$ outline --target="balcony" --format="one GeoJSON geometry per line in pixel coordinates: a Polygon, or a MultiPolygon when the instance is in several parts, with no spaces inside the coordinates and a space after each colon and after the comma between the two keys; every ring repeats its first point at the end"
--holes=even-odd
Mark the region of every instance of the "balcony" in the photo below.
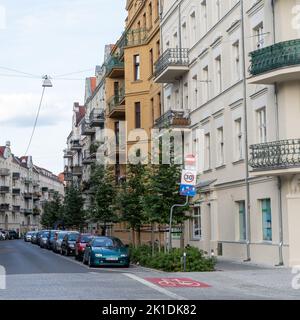
{"type": "Polygon", "coordinates": [[[14,213],[19,212],[21,211],[21,207],[19,206],[17,206],[13,205],[12,208],[12,212],[16,212],[14,213]]]}
{"type": "Polygon", "coordinates": [[[10,174],[10,170],[5,168],[1,168],[0,171],[0,176],[5,177],[5,176],[9,176],[10,174]]]}
{"type": "Polygon", "coordinates": [[[34,192],[33,195],[33,200],[35,200],[35,201],[40,199],[42,195],[41,194],[40,192],[34,192]]]}
{"type": "Polygon", "coordinates": [[[93,109],[90,114],[90,126],[93,127],[99,127],[104,125],[105,119],[105,114],[103,110],[97,109],[93,109]]]}
{"type": "Polygon", "coordinates": [[[188,49],[181,49],[177,48],[171,49],[169,48],[163,53],[155,64],[155,70],[154,74],[155,78],[155,82],[160,83],[172,83],[189,71],[189,58],[188,49]]]}
{"type": "Polygon", "coordinates": [[[91,136],[95,134],[96,132],[95,128],[92,128],[88,123],[84,121],[81,126],[81,134],[85,136],[91,136]]]}
{"type": "Polygon", "coordinates": [[[0,194],[6,194],[10,192],[10,187],[8,186],[0,186],[0,194]]]}
{"type": "Polygon", "coordinates": [[[64,172],[64,181],[69,182],[73,180],[73,176],[72,172],[64,172]]]}
{"type": "Polygon", "coordinates": [[[250,53],[251,63],[249,71],[252,76],[249,80],[249,84],[273,84],[276,82],[281,82],[293,80],[298,80],[300,77],[300,39],[277,43],[250,53]]]}
{"type": "Polygon", "coordinates": [[[123,78],[124,76],[124,62],[120,60],[120,57],[116,56],[111,56],[108,60],[106,64],[106,76],[109,78],[123,78]]]}
{"type": "Polygon", "coordinates": [[[27,209],[27,208],[23,210],[24,215],[27,216],[31,215],[33,212],[33,210],[31,209],[27,209]]]}
{"type": "Polygon", "coordinates": [[[32,183],[32,179],[30,178],[24,178],[24,180],[23,180],[26,185],[28,185],[32,183]]]}
{"type": "Polygon", "coordinates": [[[111,118],[120,119],[124,119],[125,117],[125,105],[123,105],[124,99],[124,93],[123,95],[120,91],[121,94],[115,95],[111,97],[108,101],[108,117],[111,118]]]}
{"type": "Polygon", "coordinates": [[[18,188],[13,188],[12,191],[12,195],[15,196],[20,196],[21,192],[22,191],[18,188]]]}
{"type": "Polygon", "coordinates": [[[20,173],[18,172],[13,172],[12,177],[13,180],[19,180],[20,178],[20,173]]]}
{"type": "Polygon", "coordinates": [[[2,212],[9,211],[10,207],[10,205],[8,204],[0,204],[0,212],[2,212]]]}
{"type": "Polygon", "coordinates": [[[94,153],[90,153],[90,151],[86,150],[85,150],[82,162],[84,165],[88,165],[93,164],[96,160],[96,154],[94,153]]]}
{"type": "Polygon", "coordinates": [[[72,159],[73,158],[73,154],[71,150],[66,150],[68,149],[64,150],[64,158],[67,159],[72,159]]]}
{"type": "Polygon", "coordinates": [[[191,123],[190,115],[188,110],[184,111],[185,110],[168,110],[168,111],[155,121],[155,127],[160,128],[158,129],[169,128],[182,128],[189,127],[191,123]]]}
{"type": "Polygon", "coordinates": [[[250,157],[249,164],[253,169],[251,176],[267,175],[271,175],[294,174],[300,172],[300,139],[291,139],[289,140],[284,140],[266,143],[258,144],[250,146],[250,157]]]}
{"type": "Polygon", "coordinates": [[[83,171],[82,166],[73,166],[72,169],[72,175],[75,176],[82,176],[83,171]]]}
{"type": "Polygon", "coordinates": [[[144,28],[139,28],[137,29],[132,29],[125,31],[125,41],[124,45],[125,47],[134,46],[138,46],[143,45],[147,42],[148,34],[148,30],[144,28]]]}
{"type": "Polygon", "coordinates": [[[83,148],[82,147],[80,143],[80,140],[79,139],[75,139],[70,142],[71,146],[71,150],[74,151],[79,151],[83,148]]]}
{"type": "Polygon", "coordinates": [[[43,187],[41,188],[42,192],[48,192],[49,187],[48,189],[48,187],[43,187]]]}
{"type": "Polygon", "coordinates": [[[23,195],[24,199],[25,199],[29,200],[33,198],[33,193],[31,192],[24,192],[23,195]]]}

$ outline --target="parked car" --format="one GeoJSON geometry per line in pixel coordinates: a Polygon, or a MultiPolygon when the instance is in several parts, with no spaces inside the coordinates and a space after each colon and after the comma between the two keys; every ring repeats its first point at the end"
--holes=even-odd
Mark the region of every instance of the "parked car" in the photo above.
{"type": "Polygon", "coordinates": [[[9,240],[19,239],[19,237],[18,233],[14,230],[9,230],[8,232],[9,236],[9,240]]]}
{"type": "Polygon", "coordinates": [[[40,230],[39,232],[38,230],[37,237],[36,244],[40,246],[40,243],[43,232],[47,230],[40,230]]]}
{"type": "Polygon", "coordinates": [[[53,250],[53,245],[55,240],[55,236],[58,231],[59,233],[59,230],[50,230],[48,237],[47,246],[45,247],[49,250],[53,250]]]}
{"type": "Polygon", "coordinates": [[[44,231],[43,232],[41,235],[39,243],[40,247],[41,248],[45,248],[47,247],[48,239],[48,238],[50,231],[48,230],[44,231]]]}
{"type": "Polygon", "coordinates": [[[112,237],[95,237],[87,244],[84,253],[83,259],[83,263],[89,265],[89,267],[98,266],[118,266],[129,267],[130,263],[129,253],[128,246],[125,246],[118,238],[112,237]]]}
{"type": "Polygon", "coordinates": [[[6,240],[6,235],[1,229],[0,232],[0,240],[6,240]]]}
{"type": "Polygon", "coordinates": [[[37,242],[38,231],[34,231],[36,232],[33,232],[31,238],[31,242],[32,244],[36,244],[37,242]]]}
{"type": "Polygon", "coordinates": [[[68,232],[65,235],[61,244],[61,254],[67,256],[75,253],[75,245],[78,238],[80,234],[81,233],[77,232],[71,231],[73,232],[68,232]]]}
{"type": "Polygon", "coordinates": [[[24,241],[27,242],[31,242],[31,238],[34,232],[32,231],[28,231],[24,236],[24,241]]]}
{"type": "Polygon", "coordinates": [[[83,256],[85,249],[87,243],[93,239],[93,236],[90,234],[80,234],[76,242],[75,247],[75,259],[78,260],[82,261],[83,256]]]}
{"type": "Polygon", "coordinates": [[[67,232],[68,231],[60,231],[55,234],[55,236],[53,246],[53,251],[56,253],[61,253],[61,244],[63,239],[67,232]]]}

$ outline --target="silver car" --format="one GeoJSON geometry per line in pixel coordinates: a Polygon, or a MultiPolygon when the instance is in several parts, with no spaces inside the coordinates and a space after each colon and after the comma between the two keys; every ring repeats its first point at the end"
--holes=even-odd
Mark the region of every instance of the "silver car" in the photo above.
{"type": "Polygon", "coordinates": [[[61,245],[65,235],[69,232],[65,231],[59,231],[57,232],[56,232],[53,244],[53,251],[56,253],[62,253],[62,250],[61,245]]]}
{"type": "Polygon", "coordinates": [[[31,238],[34,232],[33,231],[29,231],[25,234],[24,239],[24,241],[27,242],[31,242],[31,238]]]}

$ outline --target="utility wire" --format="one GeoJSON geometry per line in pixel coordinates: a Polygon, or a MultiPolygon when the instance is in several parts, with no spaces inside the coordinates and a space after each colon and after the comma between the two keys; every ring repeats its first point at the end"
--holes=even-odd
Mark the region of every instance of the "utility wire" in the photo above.
{"type": "Polygon", "coordinates": [[[54,78],[59,78],[71,75],[82,73],[90,71],[93,71],[94,69],[94,68],[92,69],[88,69],[74,72],[63,74],[54,76],[54,78]]]}
{"type": "Polygon", "coordinates": [[[41,108],[44,95],[45,91],[45,89],[47,88],[43,87],[42,94],[38,109],[34,124],[32,133],[26,150],[25,155],[26,156],[28,152],[31,145],[32,141],[36,128],[40,112],[41,108]]]}
{"type": "Polygon", "coordinates": [[[14,69],[1,66],[0,65],[0,69],[1,69],[17,73],[23,74],[29,76],[40,78],[40,76],[29,73],[14,69]]]}

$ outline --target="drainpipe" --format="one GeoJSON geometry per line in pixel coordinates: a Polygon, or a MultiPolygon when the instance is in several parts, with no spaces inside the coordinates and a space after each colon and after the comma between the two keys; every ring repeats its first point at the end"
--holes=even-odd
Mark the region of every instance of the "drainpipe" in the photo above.
{"type": "Polygon", "coordinates": [[[240,0],[241,14],[241,28],[242,34],[241,38],[242,44],[242,58],[243,80],[243,87],[244,109],[244,120],[245,142],[245,174],[246,196],[246,257],[247,257],[245,261],[251,261],[250,248],[251,235],[250,222],[250,194],[249,171],[249,162],[248,147],[249,149],[248,140],[248,128],[247,105],[247,81],[246,62],[245,33],[244,10],[244,0],[240,0]]]}
{"type": "MultiPolygon", "coordinates": [[[[279,213],[278,211],[279,218],[278,216],[279,222],[279,242],[278,246],[279,254],[279,261],[277,266],[281,266],[284,265],[283,256],[283,221],[282,200],[282,180],[280,176],[277,178],[278,184],[277,182],[278,190],[278,205],[279,213]]],[[[279,115],[278,94],[278,86],[276,82],[274,85],[275,107],[276,111],[275,116],[276,114],[276,138],[277,142],[280,138],[279,127],[279,115]]],[[[274,0],[272,0],[271,5],[272,5],[273,27],[273,44],[277,43],[276,42],[276,29],[275,8],[275,4],[274,0]]]]}
{"type": "MultiPolygon", "coordinates": [[[[160,29],[160,55],[163,54],[164,47],[163,44],[163,36],[162,29],[163,23],[162,25],[163,15],[163,9],[162,0],[159,0],[159,11],[160,29]]],[[[165,112],[164,107],[164,84],[162,84],[161,89],[162,87],[160,98],[161,108],[161,112],[160,116],[162,116],[164,113],[165,112]]]]}

